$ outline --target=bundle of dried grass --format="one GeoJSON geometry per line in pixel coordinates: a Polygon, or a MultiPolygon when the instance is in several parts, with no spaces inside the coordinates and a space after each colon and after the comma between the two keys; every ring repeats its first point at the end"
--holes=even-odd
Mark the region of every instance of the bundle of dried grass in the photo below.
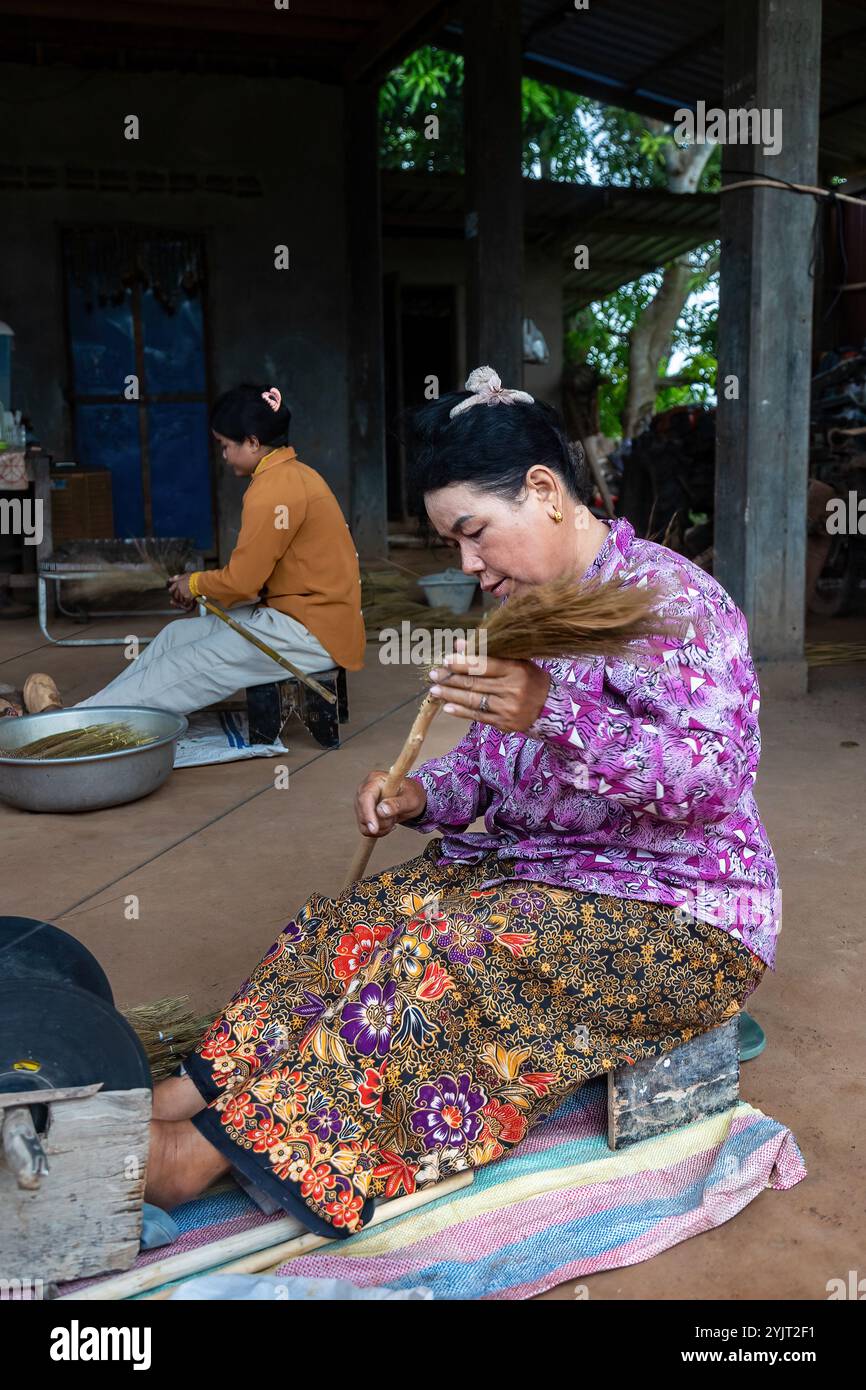
{"type": "Polygon", "coordinates": [[[152,567],[162,567],[166,564],[174,564],[173,572],[180,572],[196,555],[194,540],[186,537],[143,537],[139,538],[114,538],[67,541],[58,546],[52,558],[67,565],[85,568],[106,565],[146,564],[152,567]]]}
{"type": "Polygon", "coordinates": [[[420,601],[417,579],[410,574],[377,569],[362,571],[362,610],[368,637],[376,638],[383,629],[400,627],[401,622],[408,621],[412,627],[429,630],[453,628],[456,624],[464,629],[476,626],[484,616],[479,612],[460,615],[458,619],[452,610],[443,606],[432,607],[420,601]]]}
{"type": "Polygon", "coordinates": [[[807,664],[817,666],[843,664],[854,662],[866,661],[866,642],[849,642],[825,643],[805,643],[805,652],[807,664]]]}
{"type": "Polygon", "coordinates": [[[531,588],[524,594],[508,600],[492,613],[482,629],[486,634],[486,655],[493,658],[534,659],[604,655],[609,658],[624,655],[630,643],[660,632],[664,625],[653,609],[662,596],[658,589],[613,581],[576,586],[573,580],[567,578],[531,588]]]}
{"type": "Polygon", "coordinates": [[[4,756],[34,760],[81,758],[141,747],[155,741],[157,736],[142,734],[126,723],[116,722],[88,726],[53,733],[16,748],[5,748],[1,750],[4,756]]]}
{"type": "MultiPolygon", "coordinates": [[[[631,642],[674,630],[675,624],[653,611],[664,595],[660,589],[648,585],[640,588],[621,579],[579,586],[570,578],[535,587],[503,603],[480,629],[486,634],[486,657],[521,660],[600,655],[610,658],[625,655],[631,642]]],[[[379,799],[383,801],[394,794],[417,757],[430,726],[443,701],[426,694],[399,757],[392,766],[379,799]]],[[[364,838],[357,851],[346,883],[352,883],[363,875],[376,841],[364,838]]]]}
{"type": "Polygon", "coordinates": [[[165,591],[165,579],[148,565],[128,565],[123,568],[111,565],[95,577],[86,579],[68,578],[63,587],[64,603],[73,609],[82,608],[89,610],[102,606],[116,604],[125,596],[152,594],[165,591]]]}
{"type": "Polygon", "coordinates": [[[147,1005],[131,1007],[121,1011],[138,1035],[145,1049],[154,1081],[159,1081],[176,1072],[179,1062],[191,1052],[212,1021],[210,1016],[197,1014],[191,1009],[189,996],[164,997],[147,1005]]]}
{"type": "Polygon", "coordinates": [[[169,538],[148,537],[134,539],[132,543],[142,563],[147,564],[166,581],[174,575],[183,573],[188,565],[193,561],[195,550],[194,542],[188,538],[169,538]]]}
{"type": "Polygon", "coordinates": [[[167,579],[194,565],[197,555],[194,540],[181,537],[144,537],[140,538],[94,540],[66,543],[58,549],[53,558],[62,561],[69,574],[70,568],[103,570],[97,577],[85,579],[67,578],[65,586],[66,597],[73,604],[114,602],[121,594],[144,593],[164,589],[167,579]]]}

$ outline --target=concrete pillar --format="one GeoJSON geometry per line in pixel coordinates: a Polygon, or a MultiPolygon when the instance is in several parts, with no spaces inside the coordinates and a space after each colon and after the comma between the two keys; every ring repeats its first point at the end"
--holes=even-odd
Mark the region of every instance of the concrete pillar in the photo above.
{"type": "Polygon", "coordinates": [[[361,559],[379,559],[387,552],[387,494],[386,481],[381,227],[378,148],[378,88],[372,84],[349,84],[345,89],[346,203],[349,296],[348,317],[349,460],[351,509],[350,526],[361,559]]]}
{"type": "Polygon", "coordinates": [[[520,0],[465,0],[463,11],[465,72],[464,81],[464,119],[466,162],[467,310],[467,358],[470,368],[487,363],[495,367],[507,387],[522,386],[523,240],[520,0]]]}
{"type": "MultiPolygon", "coordinates": [[[[774,189],[748,189],[721,195],[721,279],[718,342],[718,435],[715,514],[716,575],[747,616],[763,689],[789,694],[805,693],[807,671],[803,653],[808,449],[813,281],[811,271],[816,206],[813,199],[774,189]]],[[[809,184],[816,183],[821,55],[821,0],[727,0],[725,15],[725,108],[756,108],[767,112],[777,132],[781,119],[781,151],[764,155],[762,144],[726,143],[723,149],[723,183],[760,175],[809,184]]]]}

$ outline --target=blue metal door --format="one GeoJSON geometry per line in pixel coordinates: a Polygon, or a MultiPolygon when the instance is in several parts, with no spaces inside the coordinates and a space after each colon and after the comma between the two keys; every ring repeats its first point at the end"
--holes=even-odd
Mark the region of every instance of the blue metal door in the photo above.
{"type": "Polygon", "coordinates": [[[200,240],[186,235],[159,234],[142,229],[76,229],[66,234],[64,259],[77,461],[111,470],[115,531],[118,536],[189,536],[205,551],[213,549],[214,525],[203,306],[203,254],[200,240]]]}

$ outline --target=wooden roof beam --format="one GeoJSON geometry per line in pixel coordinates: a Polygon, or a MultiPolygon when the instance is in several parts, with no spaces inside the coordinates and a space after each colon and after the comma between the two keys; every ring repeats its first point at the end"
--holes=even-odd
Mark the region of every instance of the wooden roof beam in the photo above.
{"type": "Polygon", "coordinates": [[[431,38],[434,32],[446,17],[446,11],[453,7],[449,0],[404,0],[399,4],[389,7],[385,16],[372,33],[362,40],[343,67],[342,78],[348,82],[374,81],[385,70],[396,65],[405,55],[431,38]]]}

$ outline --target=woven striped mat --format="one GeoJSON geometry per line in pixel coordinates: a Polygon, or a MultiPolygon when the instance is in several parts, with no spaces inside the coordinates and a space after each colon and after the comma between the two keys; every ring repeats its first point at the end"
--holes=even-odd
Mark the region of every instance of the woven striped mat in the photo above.
{"type": "Polygon", "coordinates": [[[344,1278],[359,1286],[382,1285],[400,1289],[428,1287],[438,1299],[520,1300],[599,1271],[638,1263],[690,1237],[725,1223],[767,1188],[787,1189],[807,1176],[803,1158],[790,1131],[743,1101],[728,1111],[685,1126],[668,1135],[615,1152],[608,1150],[606,1135],[606,1081],[588,1085],[527,1137],[512,1157],[479,1170],[469,1188],[350,1239],[291,1261],[279,1271],[298,1276],[344,1278]]]}
{"type": "MultiPolygon", "coordinates": [[[[347,1279],[357,1286],[426,1287],[439,1299],[520,1300],[599,1271],[640,1263],[690,1237],[725,1223],[767,1188],[786,1190],[807,1176],[803,1158],[791,1131],[745,1102],[661,1137],[613,1153],[606,1144],[607,1094],[604,1078],[586,1085],[529,1135],[511,1157],[478,1170],[470,1187],[282,1265],[279,1272],[299,1276],[347,1279]]],[[[264,1216],[234,1184],[228,1184],[172,1212],[183,1234],[173,1245],[138,1256],[135,1269],[279,1219],[264,1216]]],[[[101,1281],[87,1281],[63,1287],[63,1292],[101,1281]]]]}

